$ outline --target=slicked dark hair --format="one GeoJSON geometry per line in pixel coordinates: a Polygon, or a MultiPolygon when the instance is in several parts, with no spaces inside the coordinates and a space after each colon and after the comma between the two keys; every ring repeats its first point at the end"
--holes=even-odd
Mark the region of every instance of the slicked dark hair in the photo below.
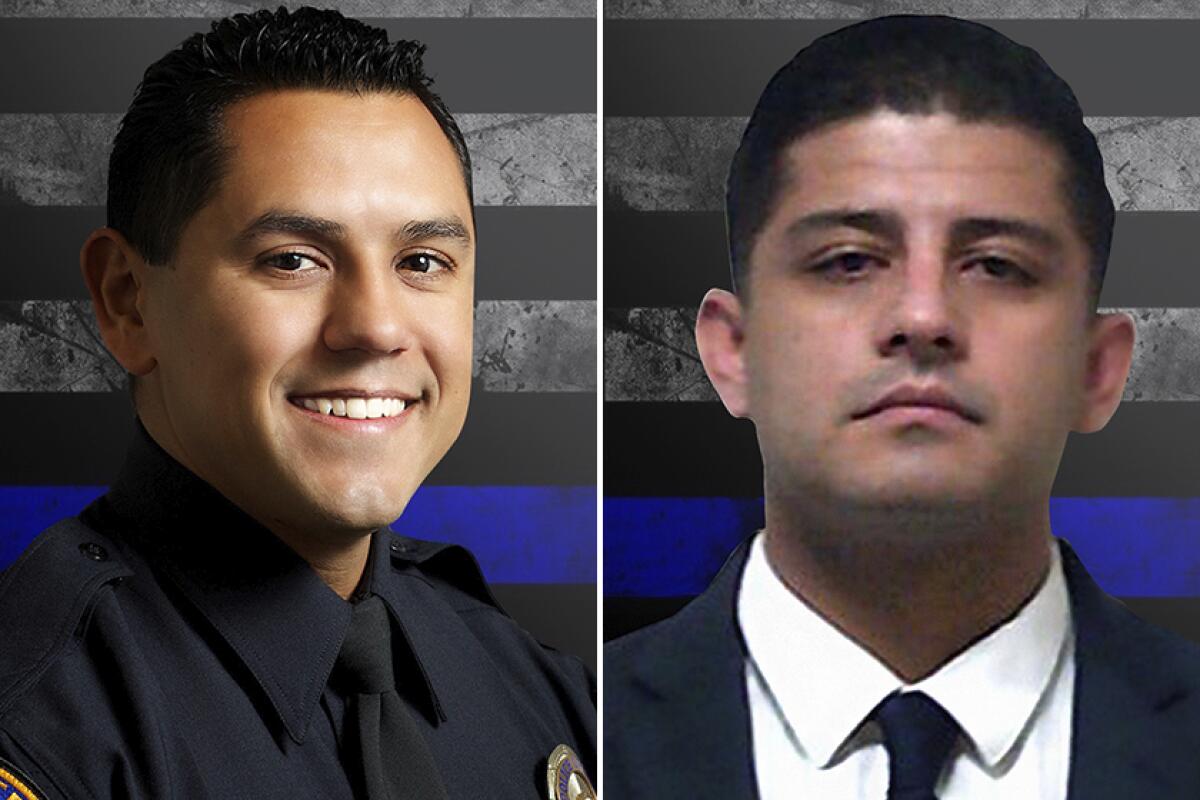
{"type": "Polygon", "coordinates": [[[1098,300],[1109,255],[1115,212],[1104,178],[1101,155],[1093,133],[1084,125],[1082,112],[1073,91],[1036,52],[981,24],[941,16],[893,16],[862,22],[821,37],[800,52],[773,76],[759,99],[732,162],[725,192],[733,288],[745,286],[754,241],[770,214],[779,189],[788,178],[780,166],[780,155],[791,143],[827,125],[886,109],[909,115],[946,112],[965,122],[1013,123],[1038,133],[1059,150],[1065,169],[1063,190],[1090,256],[1090,279],[1093,308],[1098,300]]]}
{"type": "Polygon", "coordinates": [[[430,90],[431,80],[422,69],[423,44],[404,40],[389,42],[386,32],[335,12],[304,7],[292,12],[282,7],[277,10],[240,14],[214,22],[209,33],[195,34],[147,69],[113,143],[108,176],[107,224],[122,233],[150,264],[167,264],[173,259],[181,232],[190,218],[214,196],[231,148],[223,139],[223,111],[235,102],[267,91],[296,89],[329,90],[353,93],[393,93],[416,97],[431,113],[457,153],[469,198],[472,194],[470,157],[462,133],[440,98],[430,90]]]}

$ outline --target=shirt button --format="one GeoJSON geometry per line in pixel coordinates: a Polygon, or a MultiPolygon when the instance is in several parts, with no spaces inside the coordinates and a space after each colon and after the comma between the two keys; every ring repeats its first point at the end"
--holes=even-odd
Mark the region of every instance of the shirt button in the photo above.
{"type": "Polygon", "coordinates": [[[108,560],[108,555],[107,550],[102,546],[96,543],[90,542],[79,545],[79,550],[85,557],[98,562],[108,560]]]}
{"type": "Polygon", "coordinates": [[[407,553],[412,549],[411,546],[398,540],[393,539],[390,544],[390,549],[395,553],[407,553]]]}

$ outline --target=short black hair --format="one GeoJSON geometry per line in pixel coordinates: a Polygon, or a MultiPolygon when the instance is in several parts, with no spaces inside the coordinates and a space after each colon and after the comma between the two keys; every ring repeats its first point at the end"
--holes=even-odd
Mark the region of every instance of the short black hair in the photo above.
{"type": "Polygon", "coordinates": [[[1072,90],[1033,49],[1018,44],[985,25],[947,17],[903,15],[865,21],[821,37],[802,50],[772,77],[759,99],[733,158],[726,187],[726,207],[733,288],[745,283],[754,241],[770,214],[777,192],[786,177],[779,168],[780,155],[791,143],[821,127],[884,109],[907,114],[929,114],[944,111],[964,121],[1015,123],[1041,135],[1060,150],[1066,169],[1064,189],[1080,232],[1089,249],[1092,304],[1097,303],[1110,251],[1115,212],[1104,178],[1102,158],[1094,136],[1084,123],[1081,109],[1072,90]]]}
{"type": "Polygon", "coordinates": [[[234,102],[268,91],[298,89],[393,93],[415,97],[429,110],[458,155],[469,198],[473,196],[470,158],[463,135],[442,100],[432,92],[422,64],[424,45],[404,39],[389,43],[386,31],[343,16],[338,12],[305,7],[291,12],[282,8],[239,14],[214,22],[209,32],[195,34],[147,69],[115,138],[108,173],[107,224],[124,235],[150,264],[167,264],[173,259],[181,232],[192,216],[210,200],[219,185],[229,148],[222,135],[223,111],[234,102]]]}

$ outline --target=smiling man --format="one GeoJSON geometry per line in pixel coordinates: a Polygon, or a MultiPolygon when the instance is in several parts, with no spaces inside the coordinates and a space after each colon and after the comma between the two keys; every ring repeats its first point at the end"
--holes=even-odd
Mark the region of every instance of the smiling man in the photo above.
{"type": "Polygon", "coordinates": [[[287,797],[541,797],[553,775],[583,773],[576,751],[591,763],[595,747],[591,677],[579,661],[540,646],[497,607],[472,557],[460,548],[402,538],[386,529],[458,436],[467,412],[471,376],[475,241],[469,156],[460,130],[422,72],[420,47],[331,12],[279,10],[221,19],[149,68],[115,140],[109,171],[109,224],[86,240],[80,260],[104,341],[131,376],[139,426],[122,471],[106,496],[40,536],[6,574],[0,590],[0,626],[8,643],[0,670],[0,780],[38,798],[287,797]]]}
{"type": "Polygon", "coordinates": [[[1192,757],[1200,743],[1200,657],[1194,647],[1135,618],[1094,584],[1067,544],[1052,537],[1048,500],[1068,433],[1102,429],[1119,405],[1132,357],[1134,325],[1124,314],[1096,313],[1115,218],[1098,149],[1072,92],[1035,53],[980,25],[946,18],[892,17],[863,23],[818,39],[772,77],[751,118],[731,167],[726,200],[735,293],[714,289],[703,299],[696,326],[697,347],[709,377],[732,416],[753,419],[763,460],[766,527],[737,550],[705,593],[671,619],[613,643],[606,654],[606,791],[618,797],[904,798],[1183,798],[1200,796],[1200,774],[1192,757]]]}

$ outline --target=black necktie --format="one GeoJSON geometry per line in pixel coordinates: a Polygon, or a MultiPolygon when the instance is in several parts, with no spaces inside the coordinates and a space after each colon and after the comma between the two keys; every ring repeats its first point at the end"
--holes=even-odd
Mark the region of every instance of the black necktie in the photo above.
{"type": "Polygon", "coordinates": [[[920,691],[901,694],[893,694],[882,702],[873,715],[884,731],[884,744],[889,757],[889,784],[887,800],[937,800],[934,789],[959,731],[958,723],[936,702],[920,691]]]}
{"type": "Polygon", "coordinates": [[[391,632],[387,610],[378,596],[372,595],[353,606],[351,624],[334,669],[333,680],[348,692],[345,730],[350,759],[362,765],[365,795],[368,800],[421,800],[447,797],[439,772],[420,729],[397,693],[392,661],[391,632]]]}

